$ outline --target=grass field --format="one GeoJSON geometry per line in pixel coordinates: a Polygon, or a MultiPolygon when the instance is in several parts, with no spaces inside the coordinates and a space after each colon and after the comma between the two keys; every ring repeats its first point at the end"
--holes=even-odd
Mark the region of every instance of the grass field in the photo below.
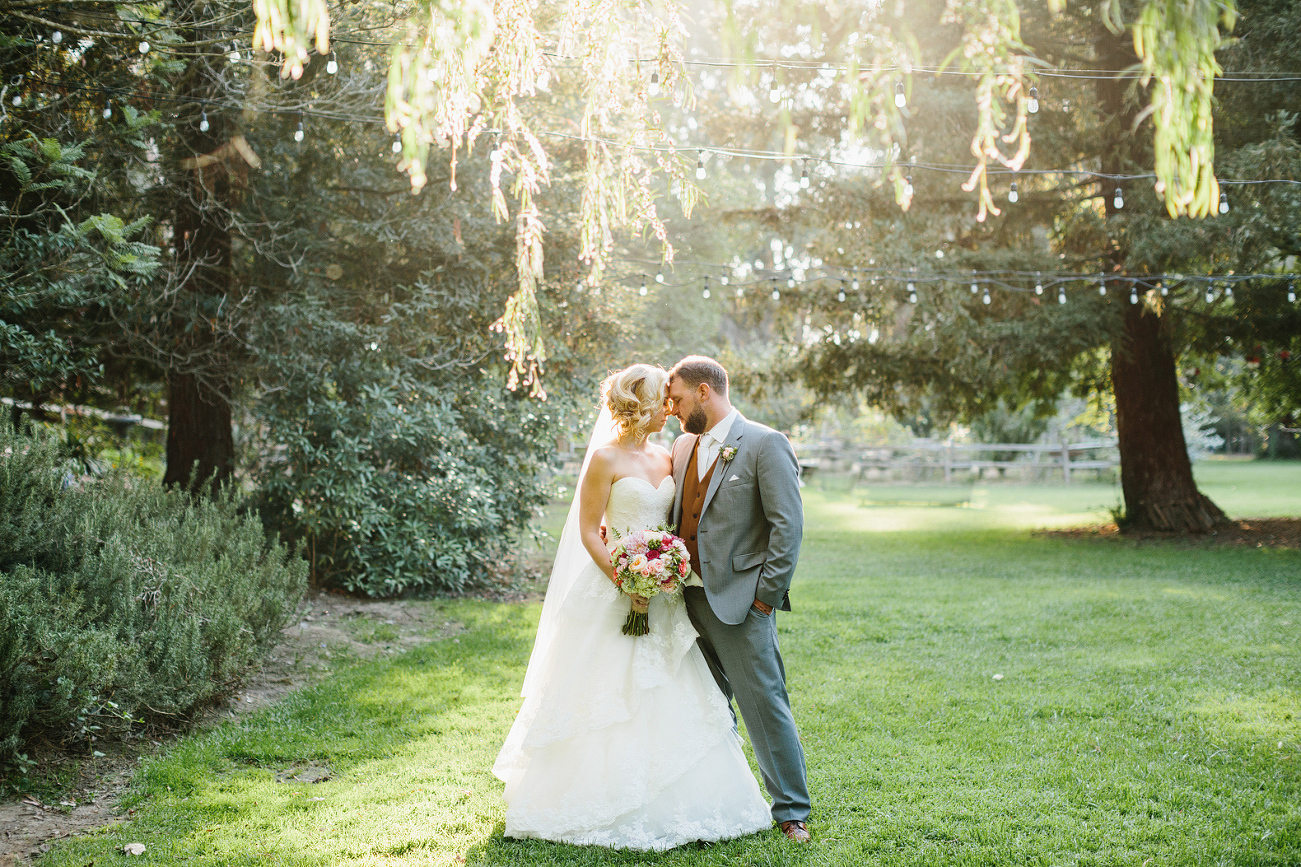
{"type": "MultiPolygon", "coordinates": [[[[967,505],[878,505],[875,493],[806,487],[806,536],[790,612],[778,620],[795,709],[810,762],[814,844],[793,848],[774,832],[655,856],[503,839],[501,787],[488,770],[513,717],[539,606],[461,600],[427,603],[466,626],[464,633],[382,661],[341,665],[327,681],[263,712],[186,740],[142,769],[126,805],[136,809],[133,820],[54,847],[41,865],[180,864],[532,865],[561,864],[786,865],[1298,865],[1301,857],[1301,552],[1036,537],[1027,528],[1104,520],[1117,497],[1112,486],[975,486],[967,505]],[[333,777],[322,783],[276,782],[276,775],[310,765],[328,766],[333,777]],[[121,854],[128,841],[146,844],[139,858],[121,854]]],[[[1300,514],[1301,465],[1200,464],[1202,487],[1234,516],[1300,514]]]]}

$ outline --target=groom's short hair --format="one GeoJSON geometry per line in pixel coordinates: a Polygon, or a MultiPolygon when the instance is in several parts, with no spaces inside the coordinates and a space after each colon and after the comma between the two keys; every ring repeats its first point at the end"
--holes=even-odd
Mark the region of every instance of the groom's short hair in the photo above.
{"type": "Polygon", "coordinates": [[[712,390],[724,397],[728,396],[728,374],[724,367],[716,361],[705,356],[693,355],[684,358],[673,367],[669,375],[670,381],[680,379],[693,389],[703,382],[708,384],[712,390]]]}

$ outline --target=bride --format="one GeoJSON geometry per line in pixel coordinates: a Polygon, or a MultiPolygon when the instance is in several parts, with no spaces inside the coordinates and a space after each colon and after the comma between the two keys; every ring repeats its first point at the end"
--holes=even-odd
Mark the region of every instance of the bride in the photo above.
{"type": "Polygon", "coordinates": [[[524,703],[494,766],[493,773],[505,782],[506,836],[644,850],[663,850],[694,841],[713,841],[752,833],[772,826],[770,811],[743,756],[731,713],[696,643],[696,633],[679,597],[656,596],[649,600],[650,634],[633,638],[620,633],[631,601],[614,587],[610,552],[601,535],[602,517],[613,535],[665,524],[675,498],[670,455],[646,439],[665,425],[667,373],[656,366],[637,364],[611,375],[602,385],[604,408],[588,449],[578,487],[559,546],[522,692],[524,703]]]}

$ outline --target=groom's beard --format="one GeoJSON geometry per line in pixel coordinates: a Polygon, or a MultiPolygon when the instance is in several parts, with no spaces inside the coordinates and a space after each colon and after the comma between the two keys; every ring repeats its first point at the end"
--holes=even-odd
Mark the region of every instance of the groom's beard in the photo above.
{"type": "Polygon", "coordinates": [[[683,425],[684,429],[689,433],[698,435],[702,434],[706,431],[708,419],[707,416],[701,407],[697,406],[688,415],[683,425]]]}

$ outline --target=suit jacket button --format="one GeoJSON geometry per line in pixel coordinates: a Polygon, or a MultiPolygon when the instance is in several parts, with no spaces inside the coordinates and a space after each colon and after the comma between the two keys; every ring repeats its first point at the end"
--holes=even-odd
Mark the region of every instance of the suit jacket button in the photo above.
{"type": "Polygon", "coordinates": [[[696,536],[693,534],[690,538],[691,541],[695,541],[696,540],[696,536]]]}

